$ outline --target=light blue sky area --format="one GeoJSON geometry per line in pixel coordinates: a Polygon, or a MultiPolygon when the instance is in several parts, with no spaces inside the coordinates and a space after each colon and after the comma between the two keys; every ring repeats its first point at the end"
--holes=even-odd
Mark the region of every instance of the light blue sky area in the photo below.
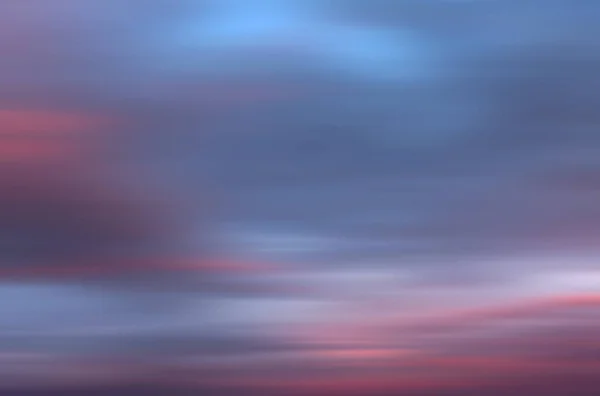
{"type": "Polygon", "coordinates": [[[328,72],[342,72],[352,76],[368,78],[386,78],[403,77],[422,69],[428,50],[412,32],[399,28],[392,29],[366,25],[359,25],[332,20],[317,6],[308,7],[309,2],[260,0],[254,1],[231,0],[222,2],[208,15],[200,14],[196,17],[192,16],[175,27],[165,44],[170,47],[173,58],[187,59],[187,67],[194,68],[191,59],[201,59],[202,54],[217,52],[233,54],[237,51],[244,51],[272,46],[289,46],[303,51],[304,61],[328,72]]]}

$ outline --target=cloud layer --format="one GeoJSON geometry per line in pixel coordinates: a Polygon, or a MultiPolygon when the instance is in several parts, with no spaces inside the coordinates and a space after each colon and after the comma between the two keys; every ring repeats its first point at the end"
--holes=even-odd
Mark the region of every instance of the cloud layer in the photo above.
{"type": "Polygon", "coordinates": [[[222,394],[389,394],[490,394],[597,394],[600,269],[597,263],[600,216],[597,201],[600,182],[599,49],[597,20],[600,8],[591,2],[542,1],[254,1],[146,0],[142,1],[32,0],[0,3],[0,207],[1,265],[0,304],[0,385],[122,383],[147,379],[222,394]]]}

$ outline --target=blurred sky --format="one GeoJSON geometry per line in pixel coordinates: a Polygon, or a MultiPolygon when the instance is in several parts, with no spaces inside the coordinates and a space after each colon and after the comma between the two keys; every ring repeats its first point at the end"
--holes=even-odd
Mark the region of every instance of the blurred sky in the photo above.
{"type": "Polygon", "coordinates": [[[175,377],[207,389],[284,394],[290,390],[365,395],[401,391],[464,394],[509,395],[524,387],[548,395],[578,383],[586,395],[600,389],[592,374],[600,372],[600,266],[597,261],[600,232],[600,44],[600,2],[549,0],[328,0],[7,0],[0,2],[0,201],[6,208],[0,215],[4,269],[13,274],[15,260],[28,278],[5,277],[0,292],[0,372],[14,368],[15,356],[49,357],[56,377],[93,381],[90,372],[75,374],[71,361],[93,362],[97,356],[158,356],[194,370],[175,377]],[[78,268],[76,279],[58,276],[52,266],[27,268],[30,256],[47,258],[47,251],[17,234],[22,223],[54,252],[76,251],[76,256],[103,262],[99,266],[78,268]],[[136,262],[134,274],[116,275],[106,260],[136,262]],[[128,201],[120,210],[103,204],[128,201]],[[117,186],[100,196],[104,183],[117,186]]]}

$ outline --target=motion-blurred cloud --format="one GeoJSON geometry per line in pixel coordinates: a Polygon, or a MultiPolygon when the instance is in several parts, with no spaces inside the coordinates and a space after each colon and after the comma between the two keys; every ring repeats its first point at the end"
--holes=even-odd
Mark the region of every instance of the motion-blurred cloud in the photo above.
{"type": "Polygon", "coordinates": [[[0,301],[0,387],[78,386],[152,381],[208,394],[484,394],[597,394],[598,308],[599,165],[600,43],[597,38],[600,7],[593,2],[539,1],[396,1],[140,0],[25,0],[0,3],[0,301]]]}

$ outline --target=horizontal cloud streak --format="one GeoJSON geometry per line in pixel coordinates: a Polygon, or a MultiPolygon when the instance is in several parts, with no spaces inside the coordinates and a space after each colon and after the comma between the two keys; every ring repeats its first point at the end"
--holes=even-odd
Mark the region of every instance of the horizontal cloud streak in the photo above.
{"type": "Polygon", "coordinates": [[[600,293],[597,239],[600,235],[598,103],[600,50],[597,23],[600,7],[594,4],[532,1],[286,1],[138,0],[133,1],[35,0],[0,3],[0,292],[0,335],[0,387],[110,385],[143,382],[169,387],[188,387],[204,394],[364,394],[509,395],[521,392],[554,394],[597,394],[600,293]]]}

